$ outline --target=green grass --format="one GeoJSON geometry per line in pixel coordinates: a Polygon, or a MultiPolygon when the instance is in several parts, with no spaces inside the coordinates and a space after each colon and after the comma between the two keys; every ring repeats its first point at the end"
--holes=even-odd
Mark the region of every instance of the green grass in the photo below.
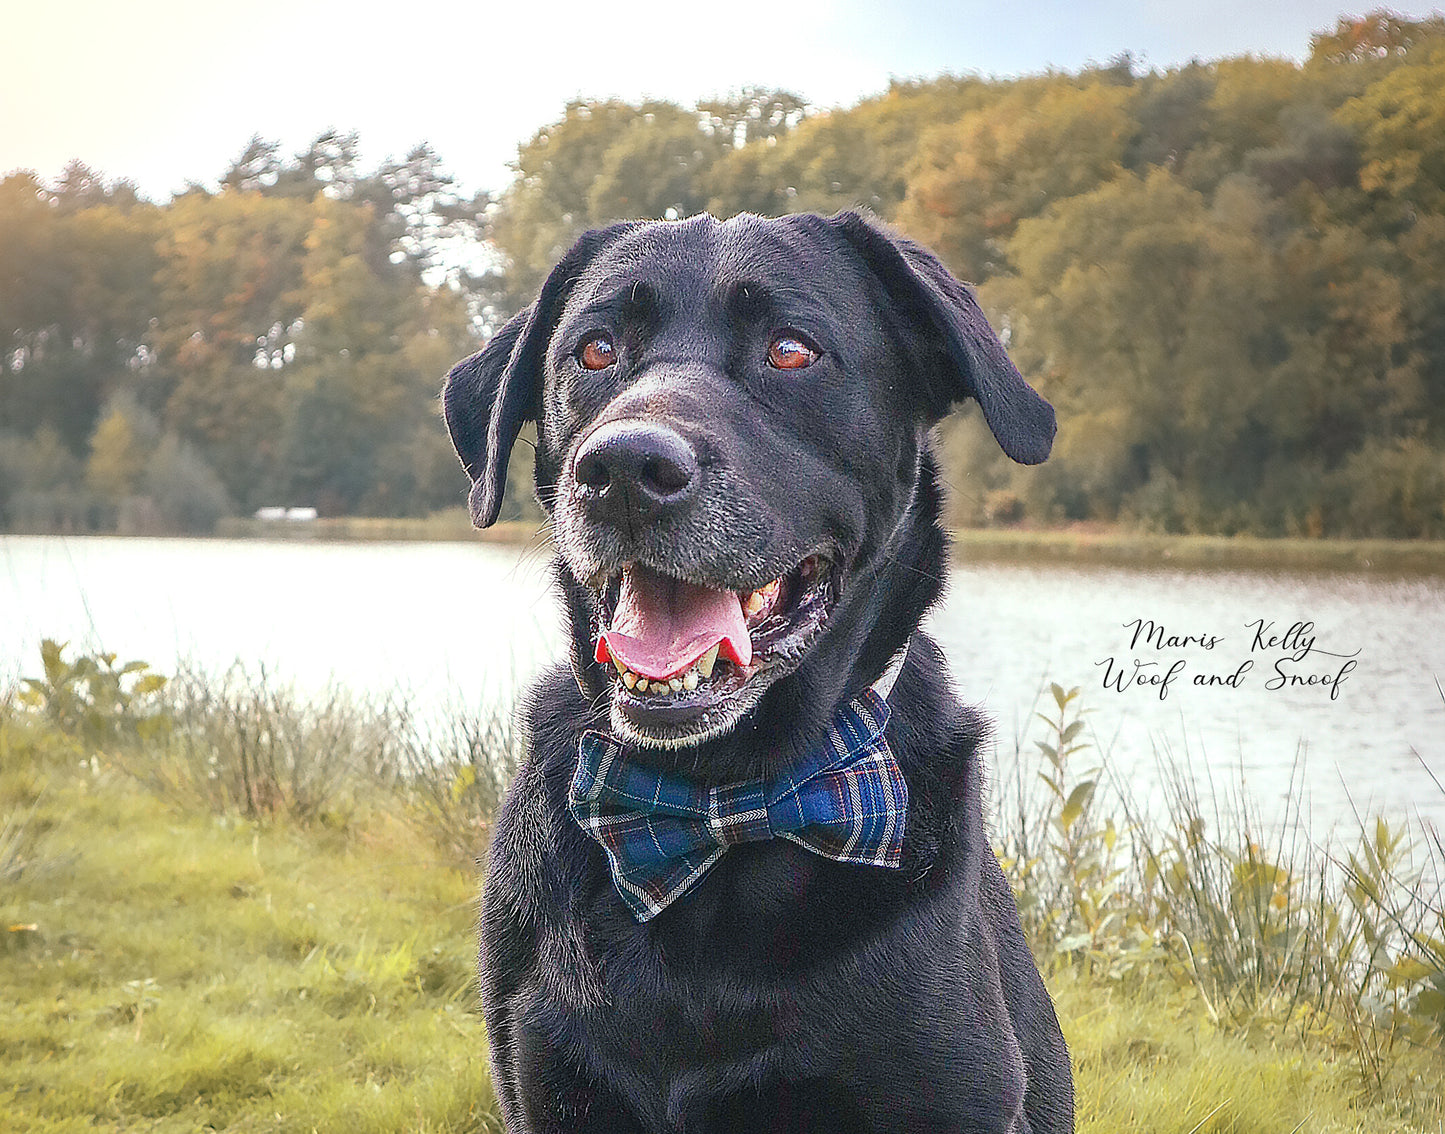
{"type": "MultiPolygon", "coordinates": [[[[42,678],[0,700],[0,1131],[499,1131],[474,983],[475,866],[516,742],[500,718],[464,723],[426,743],[408,730],[404,712],[330,699],[309,706],[261,685],[213,689],[193,679],[160,689],[149,670],[102,657],[70,662],[48,645],[42,678]]],[[[1439,842],[1410,842],[1384,823],[1336,862],[1297,862],[1277,848],[1197,836],[1189,814],[1175,832],[1112,822],[1082,773],[1076,699],[1060,689],[1044,732],[1050,787],[1013,820],[1000,814],[1000,848],[1074,1057],[1081,1133],[1445,1132],[1445,1062],[1436,992],[1445,988],[1445,968],[1434,958],[1440,932],[1439,842]]]]}
{"type": "MultiPolygon", "coordinates": [[[[86,1130],[467,1131],[499,1130],[486,1069],[484,1031],[474,1003],[474,876],[440,860],[433,845],[384,812],[343,830],[180,812],[113,768],[48,781],[29,822],[34,865],[1,889],[0,1130],[86,1130]]],[[[5,776],[6,804],[33,794],[37,782],[5,776]]]]}
{"type": "Polygon", "coordinates": [[[1102,982],[1065,970],[1049,980],[1075,1069],[1080,1134],[1196,1134],[1286,1134],[1298,1130],[1313,1134],[1439,1132],[1445,1119],[1439,1087],[1445,1068],[1438,1051],[1407,1049],[1396,1056],[1394,1081],[1384,1090],[1367,1084],[1360,1077],[1348,1049],[1329,1030],[1267,1026],[1245,1029],[1216,1027],[1195,995],[1162,982],[1102,982]]]}

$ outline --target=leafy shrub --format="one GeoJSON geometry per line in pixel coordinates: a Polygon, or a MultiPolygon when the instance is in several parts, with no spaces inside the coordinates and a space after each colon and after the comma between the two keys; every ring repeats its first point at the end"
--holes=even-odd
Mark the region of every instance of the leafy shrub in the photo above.
{"type": "Polygon", "coordinates": [[[89,751],[118,746],[129,746],[163,737],[171,723],[157,695],[166,687],[167,677],[151,672],[148,662],[133,661],[117,666],[115,653],[83,655],[71,663],[62,656],[68,644],[45,639],[41,647],[44,677],[23,679],[17,698],[20,705],[39,713],[62,734],[78,741],[89,751]]]}
{"type": "Polygon", "coordinates": [[[411,804],[410,817],[434,838],[439,846],[457,863],[474,864],[486,854],[496,813],[525,752],[521,736],[514,727],[511,708],[496,707],[477,715],[454,717],[441,731],[426,738],[413,732],[403,748],[407,791],[411,804]]]}
{"type": "Polygon", "coordinates": [[[1034,742],[1045,762],[1037,777],[1047,789],[1041,802],[1020,783],[1014,795],[1016,813],[998,825],[1005,834],[998,854],[1013,884],[1024,930],[1044,959],[1073,964],[1114,979],[1165,962],[1160,946],[1164,936],[1157,903],[1141,897],[1138,865],[1129,828],[1121,828],[1112,817],[1098,820],[1096,805],[1103,766],[1077,771],[1075,758],[1088,747],[1079,740],[1085,724],[1077,704],[1079,689],[1067,690],[1055,684],[1049,688],[1058,716],[1037,715],[1047,728],[1048,740],[1034,742]]]}

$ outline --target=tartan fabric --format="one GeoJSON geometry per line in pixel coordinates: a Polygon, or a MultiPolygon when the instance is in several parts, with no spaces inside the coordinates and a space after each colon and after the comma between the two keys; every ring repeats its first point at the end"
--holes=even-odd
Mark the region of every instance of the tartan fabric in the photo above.
{"type": "Polygon", "coordinates": [[[907,783],[882,734],[890,716],[886,701],[871,688],[838,711],[821,746],[770,782],[754,781],[708,789],[630,763],[620,742],[604,733],[587,732],[579,743],[579,763],[569,791],[569,809],[580,825],[607,853],[617,891],[640,922],[649,920],[698,881],[730,846],[780,836],[836,861],[893,868],[899,866],[908,799],[907,783]]]}

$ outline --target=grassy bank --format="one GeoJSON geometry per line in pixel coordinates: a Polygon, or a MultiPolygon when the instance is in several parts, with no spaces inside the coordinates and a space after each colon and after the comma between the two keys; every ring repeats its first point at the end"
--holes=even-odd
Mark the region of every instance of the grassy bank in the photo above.
{"type": "Polygon", "coordinates": [[[0,1010],[0,1127],[9,1130],[118,1130],[475,1131],[495,1129],[482,1026],[473,1008],[472,879],[438,858],[412,831],[378,813],[342,830],[185,812],[144,790],[124,773],[104,765],[61,784],[51,777],[30,814],[32,863],[3,890],[5,1007],[0,1010]]]}
{"type": "MultiPolygon", "coordinates": [[[[1445,574],[1445,541],[1283,539],[1165,535],[1119,531],[1079,530],[1041,531],[1000,528],[955,530],[952,534],[956,559],[966,561],[1090,563],[1158,568],[1236,568],[1240,569],[1445,574]]],[[[228,538],[412,541],[480,540],[522,544],[545,543],[549,538],[547,526],[533,522],[504,522],[480,532],[472,528],[466,511],[457,508],[422,519],[331,518],[302,523],[231,518],[219,522],[216,534],[228,538]]]]}
{"type": "Polygon", "coordinates": [[[395,541],[446,541],[479,540],[487,542],[526,544],[546,539],[545,526],[538,522],[502,521],[483,531],[473,528],[466,510],[458,509],[436,513],[424,518],[334,517],[305,521],[271,521],[237,517],[222,518],[215,527],[217,537],[286,540],[395,541]]]}
{"type": "MultiPolygon", "coordinates": [[[[518,750],[505,716],[463,721],[422,738],[402,707],[353,704],[341,696],[305,706],[264,683],[170,680],[107,658],[73,659],[48,646],[42,676],[0,697],[0,986],[0,1130],[498,1131],[485,1065],[485,1032],[475,1010],[473,916],[478,852],[518,750]]],[[[1099,758],[1081,744],[1077,699],[1059,689],[1050,723],[1039,722],[1036,761],[1050,783],[1005,800],[997,820],[1001,855],[1018,888],[1022,915],[1059,1008],[1076,1064],[1082,1132],[1441,1131],[1445,998],[1445,932],[1440,895],[1441,844],[1388,823],[1330,859],[1287,843],[1234,842],[1198,817],[1152,827],[1097,789],[1099,758]]]]}
{"type": "Polygon", "coordinates": [[[964,561],[1051,561],[1165,568],[1221,568],[1312,571],[1321,570],[1362,571],[1381,573],[1445,573],[1445,541],[1305,539],[1160,535],[1119,531],[1033,531],[1002,529],[970,529],[953,532],[955,558],[964,561]]]}

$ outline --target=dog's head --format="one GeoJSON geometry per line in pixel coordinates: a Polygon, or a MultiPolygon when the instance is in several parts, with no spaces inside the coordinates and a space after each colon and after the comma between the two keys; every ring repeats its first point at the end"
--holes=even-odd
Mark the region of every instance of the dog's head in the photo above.
{"type": "Polygon", "coordinates": [[[584,235],[547,278],[535,303],[451,372],[444,391],[445,421],[469,477],[472,520],[482,528],[497,520],[509,453],[524,422],[537,422],[536,480],[539,497],[552,518],[577,641],[574,667],[585,688],[610,702],[611,727],[625,741],[653,748],[696,746],[757,719],[765,697],[807,717],[813,703],[835,704],[851,681],[871,682],[938,592],[941,546],[927,430],[959,400],[973,398],[1005,453],[1022,464],[1044,461],[1054,438],[1054,413],[1013,367],[973,296],[929,252],[853,212],[829,218],[814,216],[620,224],[584,235]],[[919,596],[919,609],[890,618],[895,589],[919,596]]]}

